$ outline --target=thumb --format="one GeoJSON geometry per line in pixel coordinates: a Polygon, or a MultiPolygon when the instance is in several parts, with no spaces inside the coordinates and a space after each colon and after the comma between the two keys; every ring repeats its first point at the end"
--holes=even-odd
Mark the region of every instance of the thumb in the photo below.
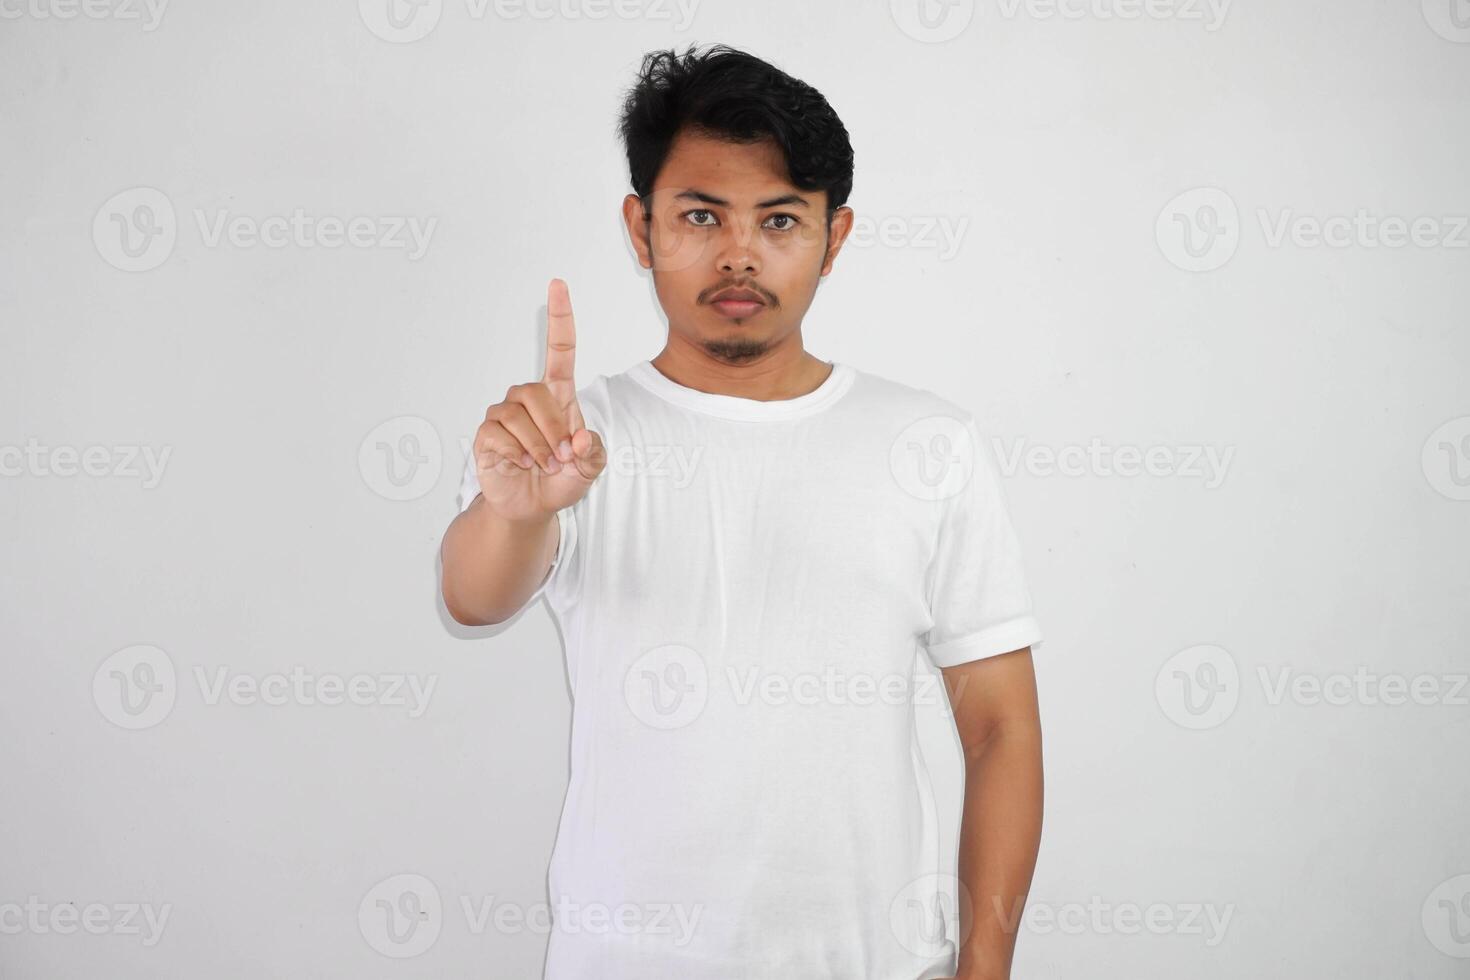
{"type": "Polygon", "coordinates": [[[590,481],[600,474],[606,465],[607,455],[603,442],[597,433],[589,429],[582,428],[574,432],[571,439],[573,454],[572,462],[582,477],[590,481]]]}

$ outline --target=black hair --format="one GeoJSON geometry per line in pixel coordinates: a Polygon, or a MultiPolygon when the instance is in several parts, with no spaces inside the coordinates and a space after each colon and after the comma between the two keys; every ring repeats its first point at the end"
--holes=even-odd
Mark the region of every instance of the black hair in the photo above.
{"type": "Polygon", "coordinates": [[[636,84],[627,92],[618,129],[626,150],[632,185],[647,210],[653,186],[678,132],[686,127],[705,135],[735,143],[754,143],[771,136],[785,157],[790,182],[800,189],[826,191],[828,224],[835,210],[846,203],[852,186],[854,156],[847,131],[827,100],[814,88],[751,54],[718,43],[701,54],[693,44],[682,57],[674,49],[645,54],[636,84]]]}

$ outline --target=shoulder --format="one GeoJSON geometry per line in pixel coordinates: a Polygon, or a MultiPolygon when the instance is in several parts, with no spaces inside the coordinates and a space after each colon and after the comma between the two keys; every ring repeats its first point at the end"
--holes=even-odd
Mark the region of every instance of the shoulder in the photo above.
{"type": "Polygon", "coordinates": [[[866,408],[897,420],[915,421],[937,417],[953,419],[963,424],[972,425],[975,421],[973,412],[960,404],[927,388],[903,382],[869,371],[850,366],[855,376],[850,395],[866,408]]]}

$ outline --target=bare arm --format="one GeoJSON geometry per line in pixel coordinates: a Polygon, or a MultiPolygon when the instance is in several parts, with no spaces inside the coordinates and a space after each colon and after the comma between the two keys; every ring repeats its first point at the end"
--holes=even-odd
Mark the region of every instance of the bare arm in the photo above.
{"type": "Polygon", "coordinates": [[[1009,978],[1015,943],[1039,848],[1043,808],[1042,742],[1033,664],[1030,647],[942,669],[964,753],[966,777],[958,859],[962,895],[969,895],[971,915],[970,934],[962,937],[957,980],[1005,980],[1009,978]]]}
{"type": "Polygon", "coordinates": [[[456,621],[468,626],[500,623],[516,613],[545,579],[556,554],[560,535],[557,513],[583,498],[605,466],[606,457],[599,435],[586,428],[574,384],[575,329],[568,289],[561,280],[553,279],[549,287],[546,363],[542,381],[511,386],[502,401],[489,407],[472,446],[480,493],[450,524],[441,543],[441,590],[447,610],[456,621]]]}
{"type": "Polygon", "coordinates": [[[474,626],[498,624],[515,615],[546,577],[558,547],[559,527],[555,513],[519,522],[499,517],[486,504],[480,495],[448,526],[441,544],[442,577],[441,588],[447,610],[458,623],[474,626]]]}

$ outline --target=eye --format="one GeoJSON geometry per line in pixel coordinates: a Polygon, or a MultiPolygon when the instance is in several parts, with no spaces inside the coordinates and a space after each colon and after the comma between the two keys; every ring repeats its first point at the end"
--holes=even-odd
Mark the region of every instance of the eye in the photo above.
{"type": "Polygon", "coordinates": [[[773,230],[782,231],[788,231],[792,230],[800,223],[798,218],[793,215],[783,213],[770,216],[767,222],[780,221],[785,221],[790,223],[786,225],[774,228],[773,230]]]}
{"type": "MultiPolygon", "coordinates": [[[[697,215],[704,215],[713,218],[713,213],[707,209],[696,209],[684,213],[682,216],[687,220],[697,215]]],[[[710,227],[713,225],[700,221],[690,221],[697,227],[710,227]]]]}

